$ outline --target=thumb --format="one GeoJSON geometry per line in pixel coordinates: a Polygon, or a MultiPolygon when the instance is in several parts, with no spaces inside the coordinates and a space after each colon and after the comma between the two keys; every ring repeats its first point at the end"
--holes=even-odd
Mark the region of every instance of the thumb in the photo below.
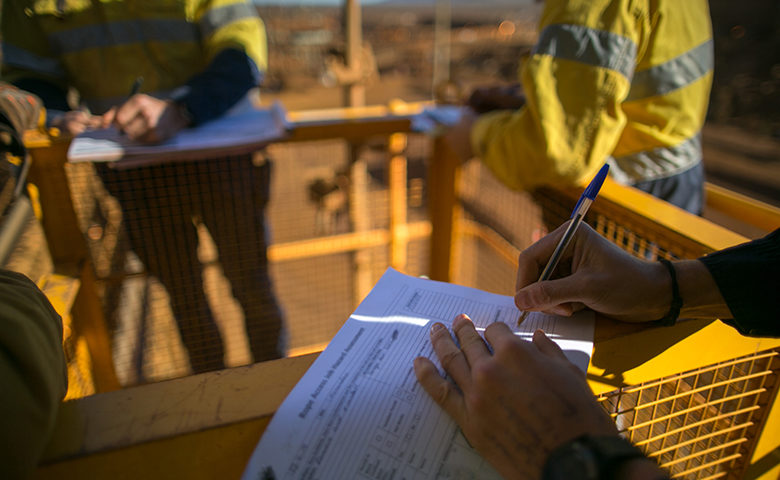
{"type": "Polygon", "coordinates": [[[536,282],[518,290],[515,295],[515,303],[519,309],[537,311],[553,311],[558,314],[569,315],[573,312],[573,302],[584,302],[580,281],[575,274],[559,279],[536,282]]]}
{"type": "Polygon", "coordinates": [[[108,111],[103,114],[101,118],[103,128],[107,127],[113,123],[116,115],[117,107],[111,107],[108,111]]]}

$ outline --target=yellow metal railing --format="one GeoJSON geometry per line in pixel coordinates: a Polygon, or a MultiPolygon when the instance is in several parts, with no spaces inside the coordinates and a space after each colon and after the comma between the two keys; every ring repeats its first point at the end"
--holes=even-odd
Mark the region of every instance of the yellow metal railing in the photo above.
{"type": "MultiPolygon", "coordinates": [[[[598,319],[595,348],[588,376],[592,387],[624,433],[681,478],[775,478],[780,469],[772,454],[780,449],[780,408],[776,403],[780,340],[745,338],[721,322],[685,321],[672,328],[644,328],[598,319]]],[[[461,190],[463,168],[440,139],[432,139],[427,175],[428,220],[410,221],[407,215],[406,152],[411,116],[420,106],[399,104],[393,106],[291,113],[292,132],[286,144],[342,139],[355,146],[376,135],[387,139],[386,161],[389,220],[386,228],[364,228],[346,233],[271,244],[268,253],[271,263],[307,261],[327,255],[358,252],[368,248],[386,248],[388,264],[404,270],[409,242],[428,239],[429,277],[439,280],[456,281],[465,258],[463,242],[478,242],[505,270],[512,271],[517,253],[533,239],[514,241],[470,215],[465,209],[461,190]]],[[[639,191],[608,181],[586,219],[600,232],[625,249],[645,258],[669,257],[692,258],[745,241],[745,237],[669,205],[639,191]]],[[[65,142],[29,138],[37,169],[33,180],[41,188],[45,227],[55,261],[84,264],[90,259],[75,218],[64,167],[65,142]]],[[[709,198],[720,210],[728,211],[767,229],[779,224],[778,210],[710,187],[709,198]]],[[[549,229],[566,219],[581,190],[545,188],[534,193],[531,202],[540,213],[538,223],[549,229]]],[[[91,292],[81,314],[101,323],[94,280],[87,277],[81,288],[91,292]]],[[[89,345],[94,363],[106,362],[106,338],[89,345]]],[[[316,342],[294,353],[319,349],[325,344],[316,342]]],[[[361,192],[352,190],[351,194],[360,199],[361,192]]],[[[359,289],[353,301],[360,299],[359,289]]]]}

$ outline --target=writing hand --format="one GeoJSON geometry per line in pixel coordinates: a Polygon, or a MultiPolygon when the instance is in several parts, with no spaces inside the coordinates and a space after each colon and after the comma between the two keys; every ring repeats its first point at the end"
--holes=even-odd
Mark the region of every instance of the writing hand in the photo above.
{"type": "Polygon", "coordinates": [[[83,111],[77,110],[72,111],[68,111],[54,118],[50,122],[51,126],[58,128],[63,133],[71,135],[77,135],[87,130],[102,127],[102,121],[100,116],[95,116],[83,111]]]}
{"type": "MultiPolygon", "coordinates": [[[[657,320],[669,312],[672,296],[671,276],[661,263],[642,260],[627,253],[585,224],[581,225],[563,256],[551,280],[538,282],[539,272],[543,269],[565,230],[565,224],[522,252],[518,258],[515,304],[522,310],[541,311],[562,315],[571,315],[574,311],[587,307],[617,320],[636,322],[657,320]]],[[[707,268],[699,260],[683,260],[674,262],[683,305],[681,316],[704,318],[732,318],[731,313],[707,268]]]]}
{"type": "Polygon", "coordinates": [[[617,435],[616,427],[595,400],[580,370],[568,361],[559,347],[540,331],[535,332],[532,343],[516,337],[504,323],[494,323],[485,330],[485,338],[493,351],[492,355],[467,315],[460,315],[454,320],[453,329],[461,347],[456,345],[447,329],[441,324],[435,324],[431,330],[431,339],[435,353],[455,384],[441,376],[432,362],[423,356],[415,359],[414,368],[418,380],[426,392],[456,421],[471,444],[506,478],[540,478],[543,465],[550,451],[566,442],[586,433],[597,435],[617,435]]]}
{"type": "Polygon", "coordinates": [[[188,120],[181,113],[178,107],[171,101],[158,99],[144,94],[136,94],[121,106],[110,109],[103,117],[104,124],[108,125],[112,124],[127,135],[131,139],[146,143],[158,143],[171,137],[188,125],[188,120]]]}
{"type": "Polygon", "coordinates": [[[616,319],[630,321],[650,321],[663,317],[672,301],[671,281],[668,271],[659,262],[646,262],[630,255],[583,223],[578,230],[572,242],[564,253],[552,280],[537,282],[540,272],[544,267],[565,230],[565,224],[526,249],[519,255],[516,286],[515,303],[522,310],[541,311],[567,316],[586,306],[596,311],[616,319]]]}

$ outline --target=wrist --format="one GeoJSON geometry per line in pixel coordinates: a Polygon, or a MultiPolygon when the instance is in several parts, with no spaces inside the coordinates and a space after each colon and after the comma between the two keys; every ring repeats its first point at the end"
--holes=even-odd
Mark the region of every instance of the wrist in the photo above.
{"type": "Polygon", "coordinates": [[[683,303],[680,316],[684,318],[720,318],[725,319],[733,317],[714,280],[706,266],[700,260],[681,260],[673,263],[677,272],[680,293],[683,303]]]}
{"type": "Polygon", "coordinates": [[[583,435],[560,446],[552,452],[545,463],[542,476],[543,480],[621,480],[624,473],[644,472],[650,472],[650,467],[655,467],[656,477],[644,476],[639,478],[655,479],[662,478],[660,469],[636,447],[626,440],[618,435],[583,435]]]}
{"type": "Polygon", "coordinates": [[[669,480],[669,474],[658,466],[654,461],[646,457],[629,460],[623,463],[615,472],[613,479],[616,480],[669,480]]]}
{"type": "Polygon", "coordinates": [[[670,288],[669,290],[671,299],[669,303],[669,308],[665,315],[655,322],[662,326],[671,326],[675,324],[680,315],[683,302],[680,292],[675,266],[673,265],[671,261],[662,258],[658,261],[665,269],[669,279],[670,288]]]}
{"type": "Polygon", "coordinates": [[[672,281],[668,269],[661,262],[645,262],[646,268],[641,275],[647,281],[642,285],[643,297],[647,302],[642,310],[641,314],[645,321],[655,320],[663,317],[668,314],[672,300],[672,291],[673,293],[672,281]]]}
{"type": "Polygon", "coordinates": [[[178,121],[182,128],[186,128],[194,124],[194,118],[192,114],[186,104],[182,101],[175,101],[171,103],[178,121]]]}

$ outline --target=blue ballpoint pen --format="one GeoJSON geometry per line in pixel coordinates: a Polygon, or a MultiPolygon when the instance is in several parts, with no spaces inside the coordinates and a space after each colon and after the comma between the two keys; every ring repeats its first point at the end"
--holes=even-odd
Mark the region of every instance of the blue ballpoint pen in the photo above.
{"type": "MultiPolygon", "coordinates": [[[[579,199],[573,210],[570,223],[541,274],[538,281],[548,280],[561,257],[573,238],[579,226],[582,222],[590,206],[595,199],[607,175],[609,168],[609,164],[604,164],[596,175],[591,181],[579,199]]],[[[518,325],[524,320],[527,315],[528,311],[523,311],[518,320],[518,325]]]]}

